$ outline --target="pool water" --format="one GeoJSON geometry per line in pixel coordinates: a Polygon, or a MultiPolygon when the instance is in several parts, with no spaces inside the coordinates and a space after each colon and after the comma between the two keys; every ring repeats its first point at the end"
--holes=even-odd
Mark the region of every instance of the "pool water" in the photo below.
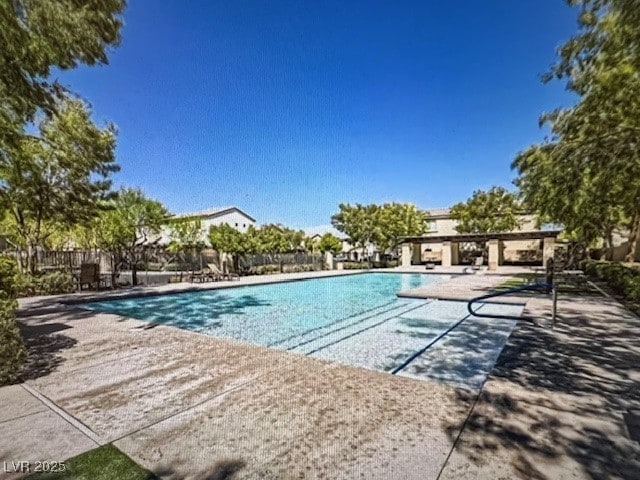
{"type": "MultiPolygon", "coordinates": [[[[495,362],[514,325],[516,320],[468,318],[466,303],[397,298],[396,293],[437,282],[449,276],[419,274],[363,273],[300,281],[230,288],[88,303],[82,306],[90,310],[118,314],[123,316],[282,349],[352,365],[384,371],[393,371],[416,353],[429,346],[427,350],[397,373],[418,378],[428,378],[471,388],[479,388],[495,362]],[[443,359],[451,357],[450,368],[442,368],[443,359]],[[450,328],[466,318],[449,333],[450,328]],[[481,343],[482,352],[476,348],[481,343]]],[[[523,307],[510,305],[481,305],[483,309],[492,309],[499,315],[519,315],[523,307]]]]}

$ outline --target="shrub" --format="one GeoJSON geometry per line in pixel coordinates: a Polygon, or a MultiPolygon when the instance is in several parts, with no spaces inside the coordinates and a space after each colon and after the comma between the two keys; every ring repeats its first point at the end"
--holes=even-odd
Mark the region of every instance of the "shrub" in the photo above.
{"type": "Polygon", "coordinates": [[[53,272],[34,278],[35,292],[39,295],[48,295],[74,292],[76,285],[73,277],[70,273],[62,272],[53,272]]]}
{"type": "Polygon", "coordinates": [[[372,267],[375,268],[390,268],[397,267],[398,265],[398,261],[396,260],[384,260],[380,261],[373,261],[372,263],[372,267]]]}
{"type": "Polygon", "coordinates": [[[19,376],[24,364],[26,357],[26,350],[16,321],[14,311],[17,306],[16,301],[5,296],[5,298],[0,300],[0,385],[8,384],[14,382],[19,376]]]}
{"type": "Polygon", "coordinates": [[[358,269],[364,269],[369,268],[369,264],[366,262],[344,262],[343,267],[345,270],[358,269]]]}
{"type": "Polygon", "coordinates": [[[18,283],[18,279],[20,275],[17,262],[15,258],[9,255],[1,254],[0,257],[0,291],[5,292],[8,297],[16,298],[20,293],[20,289],[18,283]]]}
{"type": "Polygon", "coordinates": [[[609,287],[616,293],[621,295],[630,301],[635,303],[640,304],[640,272],[636,269],[619,263],[588,260],[580,264],[581,268],[587,275],[598,278],[606,282],[609,287]]]}

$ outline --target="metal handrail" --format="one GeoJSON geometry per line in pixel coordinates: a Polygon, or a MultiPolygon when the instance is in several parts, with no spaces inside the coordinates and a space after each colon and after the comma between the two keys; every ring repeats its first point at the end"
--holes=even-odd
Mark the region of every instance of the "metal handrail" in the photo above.
{"type": "Polygon", "coordinates": [[[557,306],[557,288],[554,282],[538,282],[537,283],[513,288],[505,291],[495,292],[477,297],[470,300],[467,304],[467,311],[473,316],[483,318],[502,318],[513,319],[514,317],[503,315],[495,315],[478,313],[472,309],[472,305],[477,302],[497,297],[528,290],[534,291],[543,290],[547,293],[552,293],[552,329],[555,325],[557,306]]]}

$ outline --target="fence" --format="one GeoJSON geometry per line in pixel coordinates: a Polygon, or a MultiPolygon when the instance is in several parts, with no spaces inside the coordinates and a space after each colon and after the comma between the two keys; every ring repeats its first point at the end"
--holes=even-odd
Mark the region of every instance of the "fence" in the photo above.
{"type": "MultiPolygon", "coordinates": [[[[182,272],[197,271],[212,263],[221,266],[220,257],[215,250],[207,249],[200,252],[185,252],[181,254],[174,254],[161,247],[152,247],[140,251],[136,263],[139,283],[166,283],[182,272]]],[[[238,258],[237,267],[239,273],[249,275],[282,272],[292,272],[318,270],[324,269],[324,256],[319,253],[299,253],[250,255],[238,258]]],[[[54,269],[78,270],[83,263],[99,263],[101,273],[110,273],[113,267],[111,254],[97,250],[82,250],[52,251],[38,250],[34,258],[36,271],[44,271],[54,269]]],[[[131,282],[132,263],[121,261],[119,270],[121,281],[131,282]]],[[[15,252],[16,258],[26,265],[26,252],[15,252]]],[[[228,255],[226,261],[226,269],[235,269],[228,255]]]]}
{"type": "MultiPolygon", "coordinates": [[[[34,257],[35,265],[35,270],[40,271],[50,268],[55,268],[72,270],[80,268],[81,264],[86,263],[98,263],[100,266],[100,270],[104,272],[111,271],[111,257],[108,253],[97,250],[83,250],[51,251],[37,249],[34,257]]],[[[14,252],[16,259],[23,265],[27,264],[27,252],[14,252]]]]}

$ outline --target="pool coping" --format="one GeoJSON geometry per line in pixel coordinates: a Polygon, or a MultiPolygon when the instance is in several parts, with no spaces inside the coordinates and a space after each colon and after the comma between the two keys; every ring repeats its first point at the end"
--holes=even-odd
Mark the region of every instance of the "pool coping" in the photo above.
{"type": "Polygon", "coordinates": [[[412,274],[447,276],[453,275],[447,273],[404,271],[393,269],[363,269],[361,270],[339,270],[278,274],[263,276],[254,276],[242,277],[238,280],[231,280],[197,283],[183,282],[172,284],[130,287],[125,289],[83,292],[75,292],[68,294],[34,297],[25,297],[20,299],[19,316],[35,314],[31,310],[38,310],[38,305],[32,305],[39,302],[46,302],[46,308],[48,312],[57,305],[61,307],[80,305],[93,302],[140,298],[215,290],[294,282],[333,277],[377,273],[412,274]]]}

